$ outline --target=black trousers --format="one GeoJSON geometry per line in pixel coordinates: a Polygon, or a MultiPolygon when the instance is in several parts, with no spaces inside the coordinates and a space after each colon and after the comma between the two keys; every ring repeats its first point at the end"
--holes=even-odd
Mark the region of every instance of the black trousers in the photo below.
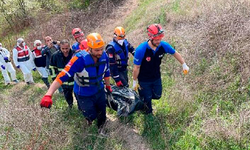
{"type": "Polygon", "coordinates": [[[73,84],[72,86],[66,85],[62,85],[64,96],[69,106],[72,106],[73,104],[73,84]]]}

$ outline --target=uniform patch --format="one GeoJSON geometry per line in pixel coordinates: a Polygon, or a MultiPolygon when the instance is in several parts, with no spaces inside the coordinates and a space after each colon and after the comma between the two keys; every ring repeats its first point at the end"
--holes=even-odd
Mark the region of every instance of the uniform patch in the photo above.
{"type": "Polygon", "coordinates": [[[71,67],[72,67],[72,66],[78,58],[78,57],[75,56],[71,58],[71,59],[66,66],[71,67]]]}
{"type": "Polygon", "coordinates": [[[158,58],[161,58],[165,55],[163,54],[158,56],[160,57],[158,58]]]}
{"type": "Polygon", "coordinates": [[[109,54],[109,58],[113,58],[113,54],[109,54]]]}
{"type": "Polygon", "coordinates": [[[73,62],[69,61],[67,65],[67,66],[71,67],[73,64],[73,62]]]}
{"type": "Polygon", "coordinates": [[[140,60],[134,57],[135,62],[136,61],[138,61],[140,60]]]}
{"type": "Polygon", "coordinates": [[[146,57],[146,59],[148,62],[151,61],[151,57],[146,57]]]}

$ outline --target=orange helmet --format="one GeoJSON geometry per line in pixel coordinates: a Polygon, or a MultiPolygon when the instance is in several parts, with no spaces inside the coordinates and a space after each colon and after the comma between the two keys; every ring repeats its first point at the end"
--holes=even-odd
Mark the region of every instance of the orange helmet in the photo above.
{"type": "Polygon", "coordinates": [[[125,38],[125,29],[122,27],[116,27],[114,31],[114,36],[119,40],[121,40],[125,38]]]}
{"type": "Polygon", "coordinates": [[[147,27],[147,34],[148,32],[149,39],[153,40],[154,39],[162,39],[164,36],[164,31],[161,26],[160,24],[153,24],[147,27]]]}
{"type": "Polygon", "coordinates": [[[79,37],[84,36],[84,34],[80,28],[75,28],[72,30],[72,34],[75,39],[79,37]]]}
{"type": "Polygon", "coordinates": [[[88,35],[87,38],[87,46],[90,48],[95,48],[93,49],[98,48],[104,47],[105,44],[100,34],[96,33],[92,33],[88,35]]]}
{"type": "Polygon", "coordinates": [[[88,48],[87,41],[88,40],[82,40],[80,43],[79,48],[82,50],[86,50],[88,48]]]}

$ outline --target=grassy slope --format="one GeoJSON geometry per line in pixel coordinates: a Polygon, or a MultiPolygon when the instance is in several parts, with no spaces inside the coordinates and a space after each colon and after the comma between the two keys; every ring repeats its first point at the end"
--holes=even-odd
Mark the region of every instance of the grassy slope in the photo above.
{"type": "MultiPolygon", "coordinates": [[[[139,132],[149,144],[152,149],[249,149],[249,114],[250,110],[249,99],[249,91],[250,85],[248,79],[247,72],[241,71],[240,66],[249,66],[249,61],[244,61],[249,55],[249,51],[245,50],[244,35],[241,31],[246,28],[232,26],[233,22],[228,21],[237,18],[243,25],[248,17],[244,15],[250,11],[243,5],[248,6],[247,3],[237,3],[221,1],[190,1],[174,0],[170,1],[158,0],[141,0],[137,9],[125,19],[124,25],[128,32],[128,36],[137,46],[142,40],[140,36],[146,36],[146,34],[142,34],[140,28],[145,28],[148,24],[156,22],[163,24],[166,29],[166,40],[182,53],[191,67],[191,71],[189,75],[184,78],[181,74],[181,67],[171,56],[167,56],[162,66],[163,88],[163,95],[160,101],[154,101],[155,116],[145,116],[140,113],[136,113],[127,118],[120,118],[121,123],[128,124],[139,132]],[[228,34],[229,32],[219,32],[230,28],[230,31],[235,31],[234,35],[228,34]],[[239,50],[235,47],[231,48],[230,45],[237,45],[239,50]],[[133,35],[139,31],[139,35],[133,35]],[[234,41],[227,39],[237,39],[234,41]],[[214,49],[214,54],[210,49],[214,49]],[[241,54],[235,53],[241,51],[241,54]],[[224,37],[226,34],[228,38],[224,37]]],[[[11,148],[15,149],[20,148],[30,148],[37,149],[41,148],[54,149],[127,149],[125,141],[119,138],[112,136],[108,139],[99,137],[96,133],[96,127],[87,128],[82,116],[78,112],[76,106],[70,113],[66,108],[67,104],[61,95],[55,96],[56,101],[54,107],[49,111],[39,109],[39,101],[44,92],[40,87],[32,88],[29,86],[18,86],[14,96],[7,87],[0,96],[6,98],[17,97],[17,98],[2,102],[1,112],[7,112],[5,117],[0,118],[1,124],[0,129],[5,133],[0,135],[0,141],[1,148],[11,148]],[[12,106],[10,104],[18,99],[18,95],[23,93],[28,98],[22,102],[12,106]],[[13,124],[19,118],[23,118],[19,123],[13,124]],[[13,112],[9,110],[13,108],[13,112]],[[35,130],[35,134],[31,133],[35,130]]],[[[247,35],[249,30],[244,30],[247,35]]],[[[115,113],[109,110],[109,114],[115,113]]]]}
{"type": "Polygon", "coordinates": [[[132,124],[141,131],[151,145],[153,149],[249,149],[249,115],[249,93],[250,89],[249,72],[249,53],[247,39],[249,32],[248,14],[249,10],[246,6],[250,5],[247,1],[239,2],[213,1],[186,1],[176,0],[167,2],[160,0],[154,1],[148,0],[144,0],[138,9],[126,21],[125,26],[131,31],[155,22],[163,24],[166,29],[166,40],[182,53],[187,62],[191,67],[191,71],[189,75],[183,78],[180,74],[180,65],[171,59],[168,58],[162,68],[166,74],[163,74],[164,83],[164,95],[161,100],[154,103],[156,113],[155,117],[143,119],[143,116],[133,118],[132,124]],[[168,64],[174,65],[172,67],[168,64]]]}

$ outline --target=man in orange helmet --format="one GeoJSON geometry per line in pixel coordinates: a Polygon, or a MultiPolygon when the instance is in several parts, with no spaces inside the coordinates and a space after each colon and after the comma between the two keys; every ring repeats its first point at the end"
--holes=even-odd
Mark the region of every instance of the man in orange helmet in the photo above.
{"type": "Polygon", "coordinates": [[[157,24],[153,24],[149,26],[148,25],[147,31],[149,38],[149,40],[144,42],[138,46],[135,52],[134,58],[133,79],[133,87],[135,90],[137,86],[138,88],[138,81],[140,88],[138,89],[141,97],[143,98],[145,106],[145,113],[147,114],[151,114],[153,110],[152,107],[152,99],[159,99],[161,98],[162,90],[162,86],[160,68],[161,61],[163,57],[166,53],[173,55],[182,65],[183,66],[183,70],[186,74],[189,70],[189,68],[182,57],[175,49],[171,47],[171,45],[161,39],[164,37],[164,31],[161,26],[162,25],[157,24]]]}
{"type": "Polygon", "coordinates": [[[134,50],[133,46],[129,43],[125,37],[125,29],[122,27],[116,27],[114,31],[114,36],[113,41],[112,41],[107,45],[106,50],[107,53],[110,61],[110,72],[112,77],[115,81],[117,86],[124,86],[128,87],[128,74],[127,76],[128,71],[127,69],[129,57],[129,51],[132,55],[134,54],[134,50]]]}
{"type": "Polygon", "coordinates": [[[106,85],[106,89],[110,92],[112,91],[109,81],[110,76],[109,67],[109,61],[107,55],[103,50],[105,44],[100,34],[96,33],[92,33],[87,36],[88,51],[81,51],[76,54],[70,61],[66,66],[63,71],[60,72],[55,81],[54,81],[45,95],[42,99],[40,103],[41,107],[45,107],[50,108],[52,104],[52,96],[55,91],[61,86],[63,82],[67,81],[69,78],[74,76],[74,91],[77,98],[78,104],[89,125],[91,125],[93,120],[97,119],[97,125],[100,130],[105,123],[106,117],[106,102],[104,90],[104,86],[103,79],[104,79],[106,85]]]}

